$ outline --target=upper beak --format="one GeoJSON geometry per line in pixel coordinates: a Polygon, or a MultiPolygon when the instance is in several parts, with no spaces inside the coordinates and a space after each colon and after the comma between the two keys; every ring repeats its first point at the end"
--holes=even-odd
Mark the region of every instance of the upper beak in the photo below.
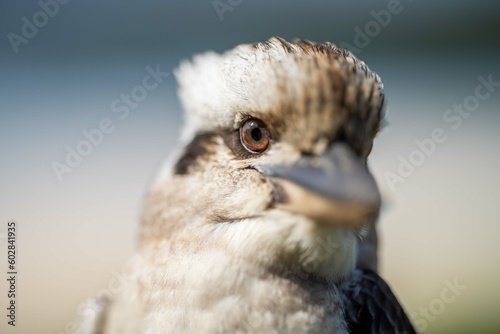
{"type": "Polygon", "coordinates": [[[376,217],[380,208],[381,198],[376,183],[369,171],[364,160],[357,156],[346,143],[334,143],[323,155],[314,157],[304,157],[292,165],[268,165],[261,167],[262,172],[271,177],[276,189],[276,207],[306,216],[316,221],[329,224],[357,227],[376,217]]]}

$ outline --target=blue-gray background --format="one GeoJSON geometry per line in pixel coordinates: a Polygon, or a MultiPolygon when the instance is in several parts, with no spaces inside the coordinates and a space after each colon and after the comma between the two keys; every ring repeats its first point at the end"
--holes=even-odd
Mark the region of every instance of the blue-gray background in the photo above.
{"type": "MultiPolygon", "coordinates": [[[[166,156],[176,144],[182,125],[181,109],[176,98],[173,71],[181,59],[206,50],[223,51],[235,45],[269,38],[275,35],[354,45],[355,27],[363,29],[373,18],[369,11],[386,9],[389,1],[243,1],[219,17],[211,1],[73,1],[60,6],[58,13],[15,53],[6,34],[12,32],[21,35],[22,17],[30,19],[40,8],[36,1],[3,1],[0,7],[0,128],[0,268],[6,268],[5,233],[7,219],[17,219],[19,226],[18,326],[8,327],[2,311],[0,331],[10,333],[69,333],[80,301],[106,287],[133,252],[135,233],[143,196],[166,156]],[[67,146],[74,147],[85,138],[81,131],[95,129],[103,118],[111,119],[116,128],[60,183],[50,165],[55,161],[64,163],[67,146]],[[142,83],[146,66],[157,66],[171,74],[122,121],[111,109],[111,103],[142,83]]],[[[495,332],[499,330],[500,229],[499,124],[500,91],[493,92],[455,131],[442,119],[445,111],[474,93],[480,75],[500,82],[500,3],[496,1],[401,1],[402,9],[357,55],[382,76],[389,101],[389,126],[378,139],[370,162],[387,202],[380,223],[382,239],[382,275],[387,278],[407,310],[426,333],[495,332]],[[449,138],[394,190],[390,190],[384,174],[397,171],[400,156],[407,157],[416,149],[415,140],[429,138],[435,128],[443,128],[449,138]],[[441,295],[448,280],[468,287],[450,303],[443,303],[441,295]],[[430,316],[422,315],[430,307],[430,316]]],[[[6,307],[6,284],[0,280],[0,310],[6,307]]]]}

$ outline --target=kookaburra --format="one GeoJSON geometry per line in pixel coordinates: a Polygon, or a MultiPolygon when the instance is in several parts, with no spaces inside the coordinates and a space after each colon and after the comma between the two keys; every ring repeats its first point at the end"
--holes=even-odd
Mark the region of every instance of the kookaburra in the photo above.
{"type": "Polygon", "coordinates": [[[87,306],[99,312],[86,314],[81,326],[83,332],[94,333],[415,333],[410,322],[389,288],[376,273],[376,248],[362,243],[363,237],[372,230],[382,202],[376,184],[367,167],[367,159],[384,115],[385,99],[380,78],[352,54],[330,43],[321,44],[303,40],[286,41],[278,37],[251,45],[241,45],[223,54],[207,53],[181,64],[176,73],[179,84],[179,95],[186,112],[181,148],[170,158],[152,187],[147,198],[140,228],[139,243],[130,279],[123,291],[109,300],[98,300],[87,306]],[[358,254],[360,244],[367,248],[358,254]]]}

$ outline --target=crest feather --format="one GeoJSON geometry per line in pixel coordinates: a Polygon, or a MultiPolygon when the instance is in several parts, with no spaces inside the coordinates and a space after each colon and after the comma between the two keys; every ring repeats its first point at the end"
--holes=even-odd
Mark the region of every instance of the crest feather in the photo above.
{"type": "Polygon", "coordinates": [[[346,112],[357,112],[362,106],[364,117],[373,118],[378,124],[383,116],[384,102],[383,85],[378,75],[370,70],[364,63],[349,52],[330,43],[317,43],[305,40],[297,40],[287,41],[278,37],[273,37],[267,41],[241,45],[222,54],[211,52],[195,56],[191,62],[182,62],[175,74],[179,84],[179,96],[186,111],[186,126],[183,139],[190,139],[196,132],[211,131],[221,128],[238,128],[238,115],[254,111],[262,111],[280,110],[286,105],[307,105],[303,101],[317,100],[317,108],[343,107],[346,112]]]}

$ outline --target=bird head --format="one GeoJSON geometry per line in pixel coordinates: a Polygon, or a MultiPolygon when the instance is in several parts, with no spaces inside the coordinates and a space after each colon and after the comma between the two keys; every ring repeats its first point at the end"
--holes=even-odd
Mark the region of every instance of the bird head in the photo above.
{"type": "Polygon", "coordinates": [[[167,163],[148,196],[140,237],[141,247],[157,247],[166,243],[173,249],[196,252],[212,249],[224,252],[237,261],[243,261],[278,272],[304,270],[310,275],[321,279],[336,280],[350,273],[356,262],[356,245],[364,226],[373,222],[379,211],[380,197],[376,184],[367,167],[367,159],[384,113],[383,86],[378,76],[349,52],[329,43],[320,44],[302,40],[286,41],[279,37],[251,45],[241,45],[223,54],[208,53],[197,56],[190,62],[183,62],[176,73],[179,84],[179,95],[185,109],[185,126],[179,150],[167,163]]]}

